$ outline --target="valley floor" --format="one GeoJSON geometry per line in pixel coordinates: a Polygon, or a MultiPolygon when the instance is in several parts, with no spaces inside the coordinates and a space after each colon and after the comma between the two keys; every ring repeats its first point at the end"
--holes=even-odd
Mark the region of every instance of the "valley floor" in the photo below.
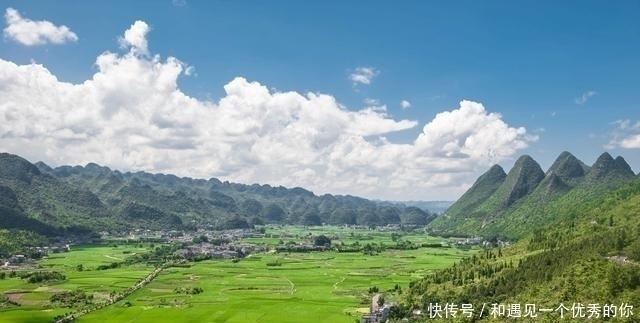
{"type": "MultiPolygon", "coordinates": [[[[389,299],[401,298],[403,289],[408,289],[408,284],[433,270],[444,268],[475,251],[452,248],[418,248],[410,250],[386,250],[365,255],[361,252],[339,252],[335,251],[299,253],[269,252],[253,254],[238,261],[226,260],[208,260],[166,268],[151,282],[120,301],[81,317],[76,322],[322,322],[353,322],[368,311],[373,286],[389,299]]],[[[80,290],[92,296],[94,302],[104,301],[116,293],[126,290],[154,270],[153,266],[141,264],[125,265],[105,270],[96,270],[97,266],[111,263],[134,253],[140,254],[154,249],[148,244],[122,244],[115,246],[87,246],[40,261],[41,270],[60,271],[67,277],[60,283],[30,284],[17,277],[0,280],[0,290],[21,305],[0,308],[1,322],[51,322],[55,316],[76,310],[83,305],[63,308],[49,301],[52,295],[65,291],[80,290]],[[83,264],[84,271],[78,271],[78,264],[83,264]]],[[[323,232],[342,239],[333,243],[392,244],[391,232],[353,231],[348,232],[344,229],[272,228],[274,234],[289,233],[291,241],[304,240],[323,232]]],[[[422,234],[400,238],[417,243],[441,241],[422,234]]],[[[277,244],[279,239],[268,238],[262,241],[254,238],[251,243],[277,244]]]]}

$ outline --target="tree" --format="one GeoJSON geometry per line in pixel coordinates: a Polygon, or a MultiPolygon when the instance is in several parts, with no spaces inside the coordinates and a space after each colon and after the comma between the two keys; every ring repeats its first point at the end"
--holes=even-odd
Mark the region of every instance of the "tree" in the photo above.
{"type": "Polygon", "coordinates": [[[239,229],[252,228],[251,224],[249,224],[247,220],[239,216],[236,216],[232,218],[227,220],[221,225],[220,229],[239,229]]]}
{"type": "Polygon", "coordinates": [[[640,240],[637,240],[629,246],[629,252],[628,254],[631,259],[638,261],[640,261],[640,240]]]}
{"type": "Polygon", "coordinates": [[[258,215],[263,211],[263,205],[258,201],[250,198],[243,201],[240,206],[245,215],[249,216],[253,216],[258,215]]]}
{"type": "Polygon", "coordinates": [[[389,224],[391,223],[396,224],[401,222],[399,210],[397,208],[388,206],[381,206],[383,207],[379,207],[378,212],[382,223],[385,224],[389,224]]]}
{"type": "Polygon", "coordinates": [[[308,226],[317,226],[322,225],[322,220],[319,216],[316,211],[311,211],[309,212],[308,212],[304,215],[302,220],[302,224],[308,226]]]}
{"type": "Polygon", "coordinates": [[[409,225],[426,225],[429,221],[429,214],[421,209],[416,207],[407,207],[402,215],[402,223],[409,225]]]}
{"type": "Polygon", "coordinates": [[[357,223],[357,216],[354,210],[345,207],[341,207],[334,210],[330,215],[329,222],[333,224],[347,224],[352,225],[357,223]]]}
{"type": "Polygon", "coordinates": [[[331,244],[331,239],[324,235],[319,235],[314,238],[314,245],[319,246],[330,246],[331,244]]]}
{"type": "Polygon", "coordinates": [[[380,307],[384,306],[385,302],[384,296],[382,295],[381,294],[378,298],[377,303],[379,307],[380,307]]]}
{"type": "Polygon", "coordinates": [[[370,227],[375,227],[381,224],[380,217],[375,213],[362,209],[359,213],[360,224],[369,226],[370,227]]]}
{"type": "Polygon", "coordinates": [[[263,214],[265,218],[268,222],[273,222],[278,223],[284,220],[285,216],[285,213],[283,209],[279,206],[277,204],[271,203],[266,206],[263,210],[263,214]]]}

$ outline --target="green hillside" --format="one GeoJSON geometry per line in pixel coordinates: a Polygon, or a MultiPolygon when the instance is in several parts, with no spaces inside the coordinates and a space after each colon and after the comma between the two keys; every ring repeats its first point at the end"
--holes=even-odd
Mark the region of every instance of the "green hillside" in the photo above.
{"type": "Polygon", "coordinates": [[[563,152],[545,174],[530,156],[520,157],[501,186],[489,195],[490,191],[478,192],[471,189],[452,205],[443,215],[429,225],[430,230],[441,233],[467,235],[500,236],[513,239],[522,237],[534,230],[564,217],[577,217],[575,207],[592,199],[635,178],[633,171],[622,157],[614,159],[607,153],[603,153],[596,161],[592,167],[588,167],[568,152],[563,152]],[[483,201],[471,200],[467,196],[471,191],[475,196],[488,195],[483,201]],[[458,208],[457,205],[477,205],[474,207],[458,208]],[[566,214],[557,210],[575,210],[566,214]]]}
{"type": "Polygon", "coordinates": [[[302,188],[289,188],[255,184],[249,185],[223,182],[215,178],[203,179],[182,178],[169,174],[152,174],[144,172],[125,173],[92,163],[82,166],[64,166],[53,168],[41,162],[34,164],[16,155],[1,153],[0,158],[0,228],[31,231],[50,236],[62,235],[72,232],[84,232],[108,230],[129,230],[133,228],[158,230],[165,229],[177,229],[192,230],[199,228],[219,229],[242,228],[264,223],[311,225],[334,224],[355,224],[367,226],[378,226],[392,224],[415,226],[428,224],[436,215],[416,207],[372,201],[354,196],[325,195],[319,196],[302,188]]]}
{"type": "MultiPolygon", "coordinates": [[[[622,157],[613,158],[604,152],[590,168],[567,152],[562,152],[535,188],[510,205],[500,209],[496,197],[511,196],[502,188],[518,186],[503,184],[475,207],[464,212],[452,206],[443,217],[431,223],[451,232],[520,238],[515,244],[494,243],[493,247],[471,257],[467,257],[452,267],[431,274],[411,283],[403,301],[394,310],[394,318],[399,319],[411,316],[411,311],[420,310],[427,316],[416,321],[429,321],[429,305],[450,303],[476,305],[473,320],[458,318],[449,320],[456,322],[481,321],[496,322],[508,320],[509,308],[534,304],[537,308],[552,309],[552,312],[536,312],[537,318],[525,317],[510,319],[525,322],[585,321],[591,315],[590,321],[639,322],[638,314],[627,316],[629,307],[640,305],[640,181],[622,157]],[[477,220],[478,211],[493,206],[494,214],[484,214],[483,222],[477,220]],[[609,315],[613,304],[617,314],[604,317],[605,309],[609,315]],[[489,310],[499,304],[505,309],[501,312],[489,310]],[[479,308],[484,304],[487,308],[481,318],[479,308]]],[[[522,178],[522,163],[508,174],[518,174],[517,178],[522,178]]],[[[469,203],[466,193],[453,206],[469,203]]]]}
{"type": "Polygon", "coordinates": [[[20,157],[0,152],[0,190],[2,194],[0,201],[0,220],[3,228],[10,228],[23,229],[49,235],[58,234],[65,230],[81,231],[90,226],[100,226],[105,224],[104,217],[108,215],[106,207],[98,197],[89,191],[80,189],[65,183],[50,175],[41,172],[37,167],[20,157]]]}
{"type": "Polygon", "coordinates": [[[507,176],[503,169],[498,165],[494,165],[488,171],[481,175],[471,187],[455,202],[450,206],[444,214],[440,216],[430,223],[430,228],[435,231],[452,232],[448,229],[452,227],[458,228],[462,228],[468,225],[476,225],[478,222],[476,209],[494,193],[502,184],[507,176]]]}
{"type": "MultiPolygon", "coordinates": [[[[554,211],[556,216],[551,222],[532,231],[524,239],[509,247],[489,249],[477,255],[465,259],[452,267],[435,273],[412,283],[404,302],[399,308],[404,314],[413,309],[421,309],[428,312],[428,303],[472,303],[477,305],[486,304],[535,304],[540,308],[558,308],[561,304],[569,308],[569,319],[565,316],[563,321],[572,319],[571,307],[578,303],[585,307],[589,304],[599,304],[600,308],[606,304],[637,306],[640,302],[640,179],[634,179],[614,189],[594,195],[578,204],[558,204],[554,211]]],[[[560,320],[560,311],[540,314],[536,319],[519,318],[524,322],[556,322],[560,320]]],[[[613,322],[638,322],[637,317],[620,317],[619,312],[617,317],[606,319],[613,322]]],[[[504,321],[507,316],[493,317],[487,311],[482,321],[504,321]]]]}

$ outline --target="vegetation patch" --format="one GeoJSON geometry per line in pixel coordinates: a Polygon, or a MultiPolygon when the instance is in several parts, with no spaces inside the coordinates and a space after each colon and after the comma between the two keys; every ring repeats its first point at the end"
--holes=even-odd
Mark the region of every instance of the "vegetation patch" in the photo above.
{"type": "Polygon", "coordinates": [[[50,298],[50,302],[55,305],[61,307],[67,307],[69,308],[81,306],[88,305],[93,303],[94,296],[85,292],[81,290],[76,290],[74,291],[67,291],[53,294],[50,298]]]}

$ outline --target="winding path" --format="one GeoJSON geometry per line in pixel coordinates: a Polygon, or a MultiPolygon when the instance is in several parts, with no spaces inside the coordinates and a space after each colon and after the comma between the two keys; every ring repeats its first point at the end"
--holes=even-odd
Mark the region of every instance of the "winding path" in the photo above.
{"type": "Polygon", "coordinates": [[[338,289],[338,285],[346,280],[346,277],[341,277],[343,278],[339,281],[333,284],[333,286],[334,290],[338,289]]]}
{"type": "Polygon", "coordinates": [[[295,285],[289,278],[285,277],[284,277],[290,284],[290,294],[292,294],[292,295],[296,292],[295,285]]]}
{"type": "Polygon", "coordinates": [[[71,322],[82,316],[111,305],[123,299],[143,287],[149,283],[160,274],[160,272],[170,266],[167,262],[150,273],[133,286],[128,288],[125,290],[109,297],[108,301],[98,304],[94,304],[93,306],[82,309],[77,312],[72,313],[59,319],[54,321],[56,323],[66,323],[71,322]]]}

